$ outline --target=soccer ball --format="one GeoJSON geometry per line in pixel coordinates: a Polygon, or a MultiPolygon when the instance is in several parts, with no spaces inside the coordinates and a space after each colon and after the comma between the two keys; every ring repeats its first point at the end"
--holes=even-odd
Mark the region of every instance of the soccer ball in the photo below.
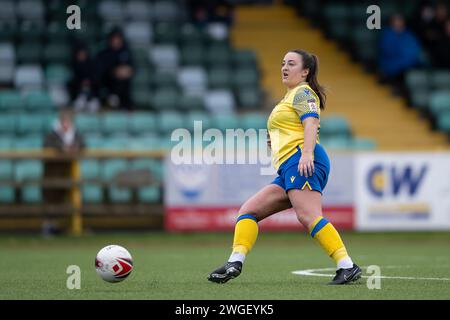
{"type": "Polygon", "coordinates": [[[114,283],[123,281],[124,279],[128,277],[133,269],[133,261],[131,256],[129,252],[124,248],[120,246],[116,245],[108,245],[100,250],[97,255],[95,261],[95,266],[97,274],[105,281],[114,283]]]}

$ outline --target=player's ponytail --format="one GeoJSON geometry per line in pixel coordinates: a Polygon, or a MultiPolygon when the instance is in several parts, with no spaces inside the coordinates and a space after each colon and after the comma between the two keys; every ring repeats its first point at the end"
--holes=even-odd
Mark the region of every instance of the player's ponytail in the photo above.
{"type": "Polygon", "coordinates": [[[319,84],[317,77],[318,75],[318,59],[316,55],[307,52],[303,50],[293,50],[290,52],[294,52],[302,56],[303,62],[303,68],[310,69],[306,79],[309,85],[314,91],[318,95],[320,102],[320,108],[325,110],[326,98],[325,88],[319,84]]]}

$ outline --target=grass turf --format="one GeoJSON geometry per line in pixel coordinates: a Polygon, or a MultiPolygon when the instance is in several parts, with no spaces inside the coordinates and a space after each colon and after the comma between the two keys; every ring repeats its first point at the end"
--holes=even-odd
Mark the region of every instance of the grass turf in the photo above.
{"type": "MultiPolygon", "coordinates": [[[[313,240],[305,234],[287,233],[261,233],[256,246],[249,256],[240,277],[222,285],[210,283],[206,279],[207,274],[225,261],[229,254],[232,235],[227,233],[209,234],[168,234],[164,233],[130,234],[91,234],[78,238],[67,236],[45,239],[35,236],[0,235],[0,251],[2,255],[0,262],[0,299],[297,299],[450,299],[450,281],[410,279],[381,279],[381,290],[368,290],[365,278],[353,285],[334,287],[324,285],[331,279],[333,271],[329,271],[331,277],[300,276],[290,273],[295,270],[334,267],[333,263],[313,240]],[[103,281],[95,274],[94,261],[97,250],[108,244],[119,244],[124,246],[133,254],[135,270],[123,283],[111,284],[103,281]],[[81,290],[67,290],[66,285],[67,276],[66,270],[69,265],[78,265],[81,269],[81,290]]],[[[344,233],[343,238],[355,262],[362,266],[379,265],[383,276],[450,278],[450,233],[344,233]]]]}

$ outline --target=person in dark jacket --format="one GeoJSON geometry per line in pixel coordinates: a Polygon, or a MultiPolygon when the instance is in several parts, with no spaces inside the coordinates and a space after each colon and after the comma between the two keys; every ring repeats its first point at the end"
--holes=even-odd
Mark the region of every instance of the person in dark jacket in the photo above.
{"type": "Polygon", "coordinates": [[[120,29],[115,28],[108,34],[108,46],[98,54],[96,59],[98,67],[98,74],[101,87],[106,90],[108,95],[107,100],[109,105],[114,108],[120,108],[128,110],[131,110],[133,107],[130,90],[132,75],[133,77],[133,65],[131,52],[126,44],[123,33],[120,29]]]}

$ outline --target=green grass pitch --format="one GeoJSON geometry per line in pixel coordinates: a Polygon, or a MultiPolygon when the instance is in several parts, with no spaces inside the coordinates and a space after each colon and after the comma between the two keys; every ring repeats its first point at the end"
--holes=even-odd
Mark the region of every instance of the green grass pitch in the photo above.
{"type": "MultiPolygon", "coordinates": [[[[291,271],[308,269],[331,268],[335,265],[306,233],[272,233],[262,232],[254,249],[248,257],[241,276],[223,285],[209,283],[206,279],[207,274],[226,260],[230,252],[232,233],[202,234],[171,234],[159,233],[123,233],[87,235],[77,238],[66,236],[44,239],[37,236],[0,235],[0,285],[0,299],[234,299],[435,299],[450,299],[450,233],[342,233],[352,258],[361,266],[380,265],[382,276],[394,277],[381,280],[381,289],[368,290],[364,277],[357,284],[335,287],[325,286],[332,277],[304,276],[294,275],[291,271]],[[95,274],[94,261],[97,250],[108,244],[124,245],[133,254],[135,270],[124,282],[112,284],[103,281],[95,274]],[[81,290],[66,289],[66,270],[69,265],[78,265],[81,269],[81,290]],[[409,277],[401,280],[395,277],[409,277]],[[417,278],[436,278],[431,280],[417,278]]],[[[323,271],[330,274],[334,271],[323,271]]]]}

